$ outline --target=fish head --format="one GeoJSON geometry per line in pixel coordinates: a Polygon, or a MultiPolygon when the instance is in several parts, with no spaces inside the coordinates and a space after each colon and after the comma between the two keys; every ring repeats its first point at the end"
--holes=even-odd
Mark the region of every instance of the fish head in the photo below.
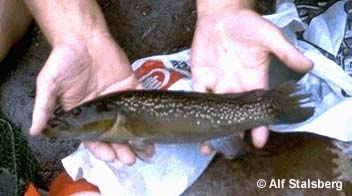
{"type": "Polygon", "coordinates": [[[65,139],[93,140],[113,126],[117,118],[116,105],[112,103],[110,103],[99,101],[101,102],[90,102],[77,107],[72,109],[68,111],[65,111],[61,108],[56,109],[52,117],[48,122],[43,132],[44,135],[49,137],[65,139]]]}

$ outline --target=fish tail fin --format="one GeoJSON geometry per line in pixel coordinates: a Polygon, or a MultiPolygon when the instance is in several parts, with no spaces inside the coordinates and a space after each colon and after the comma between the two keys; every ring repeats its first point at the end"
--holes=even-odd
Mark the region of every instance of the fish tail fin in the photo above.
{"type": "Polygon", "coordinates": [[[314,113],[314,107],[310,107],[314,104],[310,93],[304,91],[303,87],[298,85],[294,82],[289,81],[285,83],[270,91],[265,95],[271,97],[277,111],[277,116],[276,114],[273,124],[290,124],[302,122],[306,120],[311,117],[314,113]]]}

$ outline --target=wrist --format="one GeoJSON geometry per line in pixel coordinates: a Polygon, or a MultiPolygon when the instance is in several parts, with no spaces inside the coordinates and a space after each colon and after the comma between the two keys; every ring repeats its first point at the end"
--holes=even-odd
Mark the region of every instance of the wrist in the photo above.
{"type": "Polygon", "coordinates": [[[108,39],[113,39],[108,30],[106,29],[100,29],[96,28],[98,29],[91,29],[91,31],[87,31],[77,32],[69,31],[65,33],[63,32],[50,32],[51,36],[53,36],[53,38],[52,39],[48,38],[51,45],[54,47],[61,45],[84,45],[88,47],[96,44],[104,41],[104,42],[108,39]]]}
{"type": "Polygon", "coordinates": [[[106,48],[110,48],[108,52],[113,52],[115,51],[115,47],[119,47],[109,32],[105,31],[94,31],[96,32],[83,33],[79,35],[72,35],[74,34],[62,36],[53,43],[52,44],[53,49],[57,48],[66,47],[73,49],[80,52],[86,52],[89,54],[95,55],[95,54],[103,52],[103,51],[107,53],[106,48]]]}
{"type": "Polygon", "coordinates": [[[229,9],[235,10],[250,9],[254,9],[255,7],[255,0],[220,0],[222,1],[216,0],[197,0],[197,11],[198,17],[199,17],[216,13],[220,13],[224,10],[229,9]]]}

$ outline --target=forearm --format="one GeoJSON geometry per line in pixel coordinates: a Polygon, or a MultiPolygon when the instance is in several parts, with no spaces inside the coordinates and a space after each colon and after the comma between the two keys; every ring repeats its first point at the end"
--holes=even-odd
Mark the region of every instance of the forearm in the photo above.
{"type": "Polygon", "coordinates": [[[0,3],[0,62],[2,59],[13,44],[19,40],[25,32],[31,21],[31,16],[27,8],[22,0],[1,0],[0,3]]]}
{"type": "Polygon", "coordinates": [[[234,9],[245,9],[243,8],[250,9],[254,9],[255,7],[256,0],[210,0],[196,0],[197,4],[197,11],[198,15],[201,15],[210,13],[216,11],[220,11],[226,8],[228,8],[230,7],[234,9]]]}
{"type": "Polygon", "coordinates": [[[98,33],[104,32],[108,32],[107,26],[104,18],[99,6],[95,0],[25,0],[25,1],[48,40],[53,46],[61,43],[65,43],[74,41],[76,42],[81,40],[88,39],[98,33]]]}

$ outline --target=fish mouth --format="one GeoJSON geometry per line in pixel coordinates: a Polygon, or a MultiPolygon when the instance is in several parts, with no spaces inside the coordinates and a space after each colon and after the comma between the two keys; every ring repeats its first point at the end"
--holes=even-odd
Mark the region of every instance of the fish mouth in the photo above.
{"type": "Polygon", "coordinates": [[[58,118],[53,118],[55,119],[51,119],[42,132],[45,136],[52,137],[54,137],[58,135],[61,130],[68,130],[69,128],[69,126],[67,122],[58,118]]]}
{"type": "Polygon", "coordinates": [[[54,128],[50,127],[46,127],[42,132],[44,136],[51,138],[59,139],[60,138],[66,139],[71,138],[73,138],[73,134],[70,134],[70,131],[68,131],[65,129],[61,129],[57,127],[54,128]]]}
{"type": "Polygon", "coordinates": [[[98,136],[102,134],[101,132],[88,132],[82,133],[74,131],[75,130],[60,129],[56,127],[57,128],[48,128],[48,127],[43,130],[43,135],[49,138],[61,140],[75,140],[86,141],[95,140],[98,136]]]}
{"type": "Polygon", "coordinates": [[[90,141],[97,140],[101,134],[103,134],[106,129],[101,130],[89,131],[83,131],[77,128],[77,129],[71,127],[66,124],[64,126],[63,124],[52,126],[54,124],[49,124],[51,125],[46,126],[42,132],[42,134],[46,137],[53,139],[64,140],[71,140],[90,141]]]}
{"type": "Polygon", "coordinates": [[[69,129],[70,125],[69,127],[68,121],[67,123],[66,121],[59,118],[53,118],[55,119],[51,119],[50,122],[47,127],[50,128],[56,128],[65,129],[63,130],[69,129]]]}
{"type": "Polygon", "coordinates": [[[42,132],[43,135],[50,138],[62,140],[74,140],[87,141],[97,140],[104,132],[112,127],[114,122],[113,118],[103,121],[96,121],[84,124],[82,124],[78,126],[73,126],[68,123],[68,122],[61,118],[52,118],[42,132]]]}

